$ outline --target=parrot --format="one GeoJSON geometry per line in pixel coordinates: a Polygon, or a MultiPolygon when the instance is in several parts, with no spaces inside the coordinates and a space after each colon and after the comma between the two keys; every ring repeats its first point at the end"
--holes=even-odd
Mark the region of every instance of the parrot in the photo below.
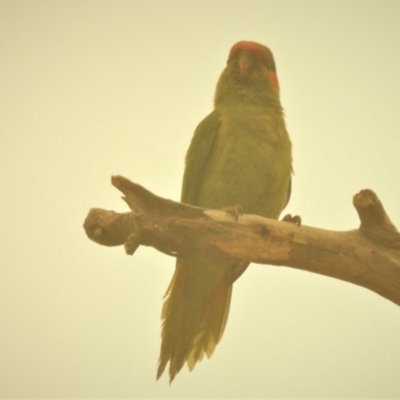
{"type": "MultiPolygon", "coordinates": [[[[291,192],[292,162],[292,145],[287,131],[280,99],[280,92],[275,63],[272,53],[268,47],[252,41],[240,41],[231,47],[226,66],[217,83],[214,99],[214,109],[196,128],[186,155],[181,198],[182,203],[209,209],[227,209],[240,206],[240,213],[259,215],[276,220],[289,201],[291,192]]],[[[229,313],[233,284],[249,266],[248,262],[228,259],[209,254],[198,253],[189,255],[177,255],[175,271],[164,298],[162,313],[161,347],[157,372],[157,381],[161,376],[169,362],[170,384],[186,362],[190,372],[204,356],[211,357],[224,332],[229,313]]]]}

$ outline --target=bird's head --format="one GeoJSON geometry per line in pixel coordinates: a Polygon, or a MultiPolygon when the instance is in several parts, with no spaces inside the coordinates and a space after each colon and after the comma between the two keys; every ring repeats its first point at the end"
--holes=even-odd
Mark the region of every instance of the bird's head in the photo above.
{"type": "Polygon", "coordinates": [[[275,62],[271,51],[265,46],[255,42],[249,41],[240,41],[233,46],[230,51],[227,63],[228,68],[236,69],[242,78],[246,79],[258,71],[261,71],[267,74],[273,87],[277,90],[279,89],[279,84],[276,72],[275,62]]]}
{"type": "Polygon", "coordinates": [[[227,66],[222,73],[218,83],[215,98],[215,104],[225,104],[233,102],[237,104],[250,104],[261,101],[269,102],[279,100],[279,84],[277,75],[275,62],[271,51],[265,46],[252,41],[240,41],[231,48],[227,62],[227,66]]]}

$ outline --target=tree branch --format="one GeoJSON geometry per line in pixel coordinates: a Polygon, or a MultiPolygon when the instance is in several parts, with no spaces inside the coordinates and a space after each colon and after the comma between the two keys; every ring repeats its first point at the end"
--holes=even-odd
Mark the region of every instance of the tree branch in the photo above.
{"type": "Polygon", "coordinates": [[[202,209],[158,197],[142,187],[121,176],[114,176],[111,183],[124,194],[123,198],[130,208],[130,212],[121,214],[97,208],[91,209],[84,223],[84,228],[89,238],[101,245],[112,246],[124,245],[127,253],[132,255],[140,245],[151,246],[168,255],[187,257],[192,253],[204,252],[213,253],[217,256],[262,264],[283,265],[332,277],[365,287],[400,305],[400,234],[391,222],[375,193],[370,190],[364,190],[354,196],[353,202],[361,221],[360,229],[342,232],[331,231],[280,221],[273,220],[253,215],[242,215],[236,218],[228,212],[202,209]]]}

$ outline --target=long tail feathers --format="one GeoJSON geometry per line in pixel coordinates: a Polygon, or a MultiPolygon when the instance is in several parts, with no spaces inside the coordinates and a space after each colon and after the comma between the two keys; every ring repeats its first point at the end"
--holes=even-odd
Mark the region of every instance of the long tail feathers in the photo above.
{"type": "Polygon", "coordinates": [[[212,282],[213,274],[204,275],[204,270],[199,276],[190,269],[184,260],[178,260],[176,270],[167,291],[162,313],[163,324],[161,349],[157,374],[157,380],[162,375],[169,361],[170,383],[186,362],[190,371],[194,368],[197,362],[201,361],[206,353],[208,359],[212,355],[223,334],[227,321],[235,272],[231,265],[227,268],[222,267],[224,273],[216,275],[217,283],[212,282]],[[204,287],[204,283],[212,288],[204,287]],[[206,284],[209,279],[211,284],[206,284]]]}

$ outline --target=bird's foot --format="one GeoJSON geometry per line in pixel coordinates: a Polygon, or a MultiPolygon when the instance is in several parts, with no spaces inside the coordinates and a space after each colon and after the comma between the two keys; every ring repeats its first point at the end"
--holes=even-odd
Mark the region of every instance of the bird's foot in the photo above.
{"type": "Polygon", "coordinates": [[[290,214],[288,214],[283,217],[282,221],[293,223],[299,226],[301,226],[301,217],[298,215],[293,216],[290,214]]]}
{"type": "Polygon", "coordinates": [[[236,206],[231,206],[225,207],[221,210],[229,214],[234,217],[235,221],[237,221],[240,215],[241,216],[243,213],[243,207],[240,205],[234,205],[236,206]]]}

